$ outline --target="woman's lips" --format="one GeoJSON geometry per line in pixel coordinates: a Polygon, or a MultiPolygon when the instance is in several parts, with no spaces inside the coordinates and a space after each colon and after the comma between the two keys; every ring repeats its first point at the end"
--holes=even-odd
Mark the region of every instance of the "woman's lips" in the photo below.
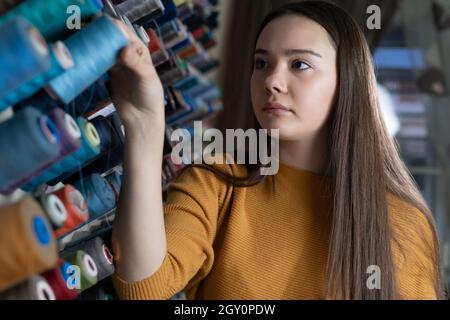
{"type": "Polygon", "coordinates": [[[292,113],[291,109],[283,105],[276,103],[266,103],[262,111],[273,114],[281,114],[292,113]]]}

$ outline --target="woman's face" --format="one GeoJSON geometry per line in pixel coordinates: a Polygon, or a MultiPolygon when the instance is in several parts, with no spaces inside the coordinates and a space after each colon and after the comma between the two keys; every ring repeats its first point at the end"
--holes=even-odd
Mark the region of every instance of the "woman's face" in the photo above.
{"type": "Polygon", "coordinates": [[[312,20],[299,15],[289,15],[272,20],[264,29],[258,38],[254,58],[254,67],[251,82],[251,94],[253,109],[257,119],[263,129],[279,129],[279,136],[281,140],[299,140],[314,136],[325,124],[333,104],[337,83],[336,52],[332,40],[326,30],[320,25],[312,20]],[[277,109],[284,106],[289,110],[277,109]]]}

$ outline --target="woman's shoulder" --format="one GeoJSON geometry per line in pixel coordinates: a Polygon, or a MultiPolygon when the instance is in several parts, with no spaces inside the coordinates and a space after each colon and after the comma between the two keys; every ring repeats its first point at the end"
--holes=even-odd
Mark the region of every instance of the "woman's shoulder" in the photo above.
{"type": "Polygon", "coordinates": [[[430,228],[430,222],[426,212],[425,212],[412,202],[392,193],[388,193],[387,198],[388,208],[389,212],[389,216],[392,222],[405,227],[409,226],[410,227],[421,227],[422,229],[426,229],[430,228]]]}

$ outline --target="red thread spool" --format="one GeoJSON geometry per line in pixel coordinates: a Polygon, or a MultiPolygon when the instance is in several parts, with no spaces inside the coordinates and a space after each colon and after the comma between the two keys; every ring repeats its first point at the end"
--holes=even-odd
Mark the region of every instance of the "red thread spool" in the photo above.
{"type": "Polygon", "coordinates": [[[196,40],[200,40],[203,36],[205,36],[207,31],[205,29],[207,28],[203,27],[199,27],[193,31],[192,30],[192,34],[196,40]]]}
{"type": "Polygon", "coordinates": [[[159,51],[161,48],[160,41],[156,33],[153,29],[150,28],[146,30],[147,35],[148,35],[150,40],[149,47],[150,52],[153,53],[159,51]]]}
{"type": "Polygon", "coordinates": [[[79,293],[78,289],[68,289],[66,281],[63,275],[62,275],[60,266],[65,263],[60,259],[59,266],[46,272],[42,275],[47,281],[53,290],[55,294],[56,300],[72,300],[76,299],[79,293]]]}
{"type": "Polygon", "coordinates": [[[71,185],[69,184],[54,193],[63,203],[66,209],[67,213],[67,219],[63,226],[59,229],[55,231],[55,236],[59,237],[71,231],[78,226],[86,222],[89,218],[88,210],[86,202],[84,198],[80,192],[71,185]]]}

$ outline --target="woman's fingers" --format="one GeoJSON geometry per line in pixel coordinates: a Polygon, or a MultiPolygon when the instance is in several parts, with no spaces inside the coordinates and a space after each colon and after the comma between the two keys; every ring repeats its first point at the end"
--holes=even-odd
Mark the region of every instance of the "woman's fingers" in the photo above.
{"type": "Polygon", "coordinates": [[[128,46],[121,51],[119,61],[119,65],[113,67],[111,71],[113,74],[121,69],[121,67],[126,67],[140,76],[145,76],[151,70],[153,65],[150,54],[149,50],[133,31],[128,28],[124,23],[118,20],[114,20],[127,36],[130,42],[128,46]]]}

